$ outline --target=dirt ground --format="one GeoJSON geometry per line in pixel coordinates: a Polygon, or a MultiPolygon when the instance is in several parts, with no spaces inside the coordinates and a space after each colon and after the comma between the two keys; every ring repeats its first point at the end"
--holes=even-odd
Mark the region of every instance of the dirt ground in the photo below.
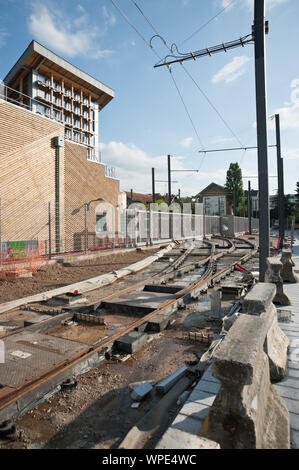
{"type": "Polygon", "coordinates": [[[58,263],[49,265],[44,265],[37,273],[33,274],[32,278],[20,278],[12,280],[0,280],[0,303],[17,299],[74,283],[104,274],[127,266],[134,263],[142,260],[157,252],[160,248],[156,248],[152,250],[123,252],[109,255],[98,256],[93,259],[79,261],[67,262],[67,265],[58,263]]]}
{"type": "MultiPolygon", "coordinates": [[[[117,448],[131,428],[162,398],[154,390],[142,403],[138,409],[131,408],[132,400],[129,384],[145,380],[158,382],[179,368],[197,359],[197,354],[201,355],[207,348],[207,344],[183,339],[181,328],[174,327],[161,333],[153,335],[153,340],[147,344],[144,348],[125,362],[107,361],[88,373],[78,378],[78,385],[72,389],[60,391],[44,403],[22,417],[16,422],[17,430],[15,436],[10,439],[0,441],[0,448],[23,449],[45,448],[50,449],[75,449],[86,448],[109,449],[117,448]]],[[[179,407],[169,409],[169,425],[178,411],[179,407]]]]}

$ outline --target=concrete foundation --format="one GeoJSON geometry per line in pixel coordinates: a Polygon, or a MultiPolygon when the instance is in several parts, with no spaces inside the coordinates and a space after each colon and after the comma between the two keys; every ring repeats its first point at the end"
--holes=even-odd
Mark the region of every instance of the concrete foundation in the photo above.
{"type": "Polygon", "coordinates": [[[282,278],[284,282],[294,283],[298,283],[299,282],[298,277],[295,273],[294,270],[295,264],[292,258],[292,250],[288,248],[284,248],[282,251],[282,255],[280,260],[282,264],[281,275],[282,278]]]}
{"type": "Polygon", "coordinates": [[[124,352],[128,354],[131,354],[137,351],[142,348],[147,341],[148,337],[147,335],[141,332],[133,331],[132,331],[119,338],[114,342],[114,346],[119,350],[124,352]]]}
{"type": "Polygon", "coordinates": [[[290,305],[290,300],[286,293],[284,292],[283,287],[283,282],[282,278],[280,274],[282,267],[282,263],[277,258],[273,257],[269,257],[267,260],[267,270],[265,276],[265,282],[272,283],[276,285],[276,294],[273,301],[275,303],[277,303],[283,306],[287,306],[290,305]]]}
{"type": "Polygon", "coordinates": [[[207,437],[220,443],[221,448],[228,449],[290,449],[290,425],[288,409],[270,382],[269,363],[268,357],[263,350],[267,333],[267,319],[255,316],[241,315],[215,353],[213,357],[213,376],[219,379],[221,383],[221,387],[210,410],[207,437]]]}
{"type": "Polygon", "coordinates": [[[266,325],[267,331],[265,340],[264,349],[267,354],[269,359],[270,373],[271,380],[276,381],[282,380],[286,374],[287,360],[287,353],[289,344],[289,340],[283,331],[279,327],[277,319],[277,312],[275,307],[272,303],[277,294],[276,289],[274,284],[264,283],[258,283],[245,298],[243,303],[242,312],[252,315],[258,316],[266,321],[266,325]]]}

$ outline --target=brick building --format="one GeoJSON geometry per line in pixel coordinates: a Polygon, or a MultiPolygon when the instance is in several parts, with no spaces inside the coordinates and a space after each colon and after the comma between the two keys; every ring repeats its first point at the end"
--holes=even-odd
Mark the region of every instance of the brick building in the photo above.
{"type": "Polygon", "coordinates": [[[115,97],[113,90],[50,51],[33,40],[28,47],[4,79],[0,87],[0,164],[1,236],[2,247],[10,241],[42,241],[58,251],[70,251],[83,249],[88,232],[88,247],[96,247],[100,240],[95,235],[95,224],[100,220],[109,233],[118,228],[118,219],[105,208],[108,203],[115,207],[126,207],[125,195],[119,191],[119,181],[115,176],[115,171],[101,162],[98,139],[99,112],[115,97]]]}
{"type": "Polygon", "coordinates": [[[203,207],[204,215],[213,216],[223,216],[231,214],[231,207],[227,201],[226,192],[224,187],[215,183],[211,183],[199,193],[197,194],[196,198],[198,203],[203,203],[203,207]]]}

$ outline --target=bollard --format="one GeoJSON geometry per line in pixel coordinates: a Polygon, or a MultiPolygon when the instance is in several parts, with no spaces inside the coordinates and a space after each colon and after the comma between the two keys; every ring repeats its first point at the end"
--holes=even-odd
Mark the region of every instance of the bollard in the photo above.
{"type": "Polygon", "coordinates": [[[282,278],[280,274],[282,267],[282,263],[277,258],[273,257],[267,257],[267,269],[265,275],[265,283],[272,283],[276,285],[276,294],[273,301],[274,304],[277,303],[283,306],[287,306],[291,304],[290,299],[283,290],[283,282],[282,278]]]}
{"type": "Polygon", "coordinates": [[[264,283],[257,283],[244,299],[242,307],[242,312],[252,316],[258,316],[264,319],[267,323],[267,332],[265,342],[264,349],[269,359],[269,363],[271,380],[276,381],[282,380],[285,377],[287,364],[287,354],[289,343],[289,339],[281,329],[278,324],[276,307],[274,306],[273,301],[276,294],[276,288],[274,284],[264,283]]]}
{"type": "Polygon", "coordinates": [[[266,318],[244,314],[240,316],[231,328],[228,334],[214,353],[212,361],[212,375],[220,381],[221,385],[209,413],[207,434],[204,436],[219,443],[222,449],[290,449],[290,419],[287,407],[270,381],[269,366],[269,360],[264,350],[264,345],[269,323],[266,318]]]}
{"type": "Polygon", "coordinates": [[[221,290],[217,289],[213,289],[210,295],[211,301],[211,313],[212,317],[219,319],[223,318],[222,317],[221,312],[221,290]]]}
{"type": "Polygon", "coordinates": [[[284,282],[294,283],[298,283],[298,278],[293,269],[295,265],[295,264],[292,258],[292,250],[289,248],[283,248],[282,253],[281,259],[280,260],[282,263],[282,269],[280,274],[284,282]]]}

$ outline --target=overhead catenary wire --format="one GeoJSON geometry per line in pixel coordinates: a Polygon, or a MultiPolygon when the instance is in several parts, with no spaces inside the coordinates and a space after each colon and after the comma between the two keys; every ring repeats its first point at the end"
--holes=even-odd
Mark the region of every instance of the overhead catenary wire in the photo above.
{"type": "MultiPolygon", "coordinates": [[[[156,51],[152,45],[150,41],[149,43],[133,24],[117,4],[114,0],[109,0],[119,12],[126,21],[136,32],[146,44],[154,52],[156,56],[158,56],[161,61],[162,59],[156,51]]],[[[185,102],[177,84],[171,72],[171,68],[168,68],[172,79],[176,89],[182,102],[192,126],[195,132],[201,147],[204,148],[204,146],[200,138],[190,113],[185,102]]],[[[131,0],[132,2],[140,12],[146,20],[153,30],[161,39],[169,50],[170,50],[165,40],[159,34],[155,28],[152,24],[147,18],[144,14],[141,9],[135,1],[131,0]]]]}
{"type": "Polygon", "coordinates": [[[180,46],[184,44],[189,40],[195,36],[197,34],[203,29],[207,26],[218,17],[225,11],[230,7],[231,7],[235,0],[232,0],[231,2],[227,4],[224,8],[215,15],[212,18],[202,25],[195,31],[183,41],[180,44],[180,46]]]}
{"type": "MultiPolygon", "coordinates": [[[[196,81],[191,74],[185,67],[183,64],[181,64],[185,72],[193,82],[212,108],[216,113],[227,128],[233,136],[239,143],[242,147],[242,150],[245,146],[244,145],[226,121],[220,112],[208,97],[206,93],[204,92],[196,81]]],[[[170,73],[170,75],[177,91],[193,128],[195,132],[201,147],[204,149],[204,146],[200,138],[193,121],[191,115],[183,98],[182,94],[179,89],[178,85],[174,77],[170,67],[167,67],[170,73]]],[[[153,38],[152,37],[149,43],[144,37],[128,18],[120,8],[115,2],[114,0],[110,0],[110,1],[132,28],[133,28],[146,44],[156,54],[154,55],[158,56],[162,62],[161,58],[154,48],[151,42],[153,38]]],[[[156,34],[156,36],[160,38],[169,51],[172,52],[172,49],[168,45],[164,38],[160,35],[158,31],[147,17],[139,6],[136,1],[132,0],[132,2],[145,19],[150,26],[156,34]]],[[[201,168],[204,161],[206,155],[203,149],[202,151],[203,155],[199,168],[201,168]]]]}
{"type": "MultiPolygon", "coordinates": [[[[212,102],[207,95],[202,89],[194,78],[191,74],[185,67],[183,63],[180,63],[184,71],[189,77],[204,97],[208,103],[216,113],[230,133],[238,142],[243,148],[245,147],[239,138],[229,125],[220,112],[212,102]]],[[[147,22],[151,27],[156,34],[156,36],[160,38],[169,51],[172,52],[172,48],[170,48],[164,38],[160,34],[156,28],[155,28],[139,6],[135,0],[131,0],[132,2],[140,12],[147,22]]],[[[210,21],[214,20],[218,16],[230,6],[236,0],[234,0],[222,10],[214,17],[210,21]]],[[[199,167],[200,169],[206,156],[204,155],[199,167]]],[[[150,39],[150,44],[152,48],[152,40],[155,36],[150,39]]],[[[191,118],[190,114],[186,109],[189,119],[191,118]]],[[[168,66],[168,68],[171,74],[171,69],[168,66]]],[[[181,92],[180,94],[181,100],[182,98],[181,92]]],[[[173,80],[174,78],[172,74],[171,75],[173,80]]],[[[177,88],[177,85],[175,81],[174,82],[177,88]]],[[[193,128],[195,128],[192,122],[192,124],[193,128]]],[[[184,102],[182,99],[184,106],[185,106],[184,102]]],[[[195,130],[195,131],[197,135],[197,131],[195,130]]],[[[202,141],[199,139],[200,143],[202,141]]],[[[202,144],[200,145],[204,148],[202,144]]]]}

